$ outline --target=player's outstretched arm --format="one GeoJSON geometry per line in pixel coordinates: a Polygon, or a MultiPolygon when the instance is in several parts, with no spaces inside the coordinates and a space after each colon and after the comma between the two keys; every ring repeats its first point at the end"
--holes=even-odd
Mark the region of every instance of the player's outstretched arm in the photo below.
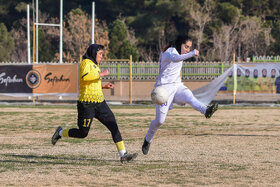
{"type": "Polygon", "coordinates": [[[172,53],[168,53],[167,56],[168,59],[173,62],[179,62],[190,58],[195,56],[199,56],[199,51],[195,49],[194,50],[186,54],[179,55],[179,54],[172,53]]]}

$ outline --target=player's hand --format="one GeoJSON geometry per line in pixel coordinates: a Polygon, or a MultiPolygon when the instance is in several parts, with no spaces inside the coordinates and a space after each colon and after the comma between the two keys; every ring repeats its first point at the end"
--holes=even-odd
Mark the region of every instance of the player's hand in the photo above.
{"type": "Polygon", "coordinates": [[[195,56],[199,56],[199,51],[195,49],[194,48],[195,56]]]}
{"type": "Polygon", "coordinates": [[[106,89],[113,89],[114,88],[114,84],[110,83],[105,84],[107,85],[103,85],[103,88],[106,89]]]}
{"type": "Polygon", "coordinates": [[[99,73],[100,77],[106,76],[110,74],[109,70],[107,69],[106,68],[103,72],[99,73]]]}

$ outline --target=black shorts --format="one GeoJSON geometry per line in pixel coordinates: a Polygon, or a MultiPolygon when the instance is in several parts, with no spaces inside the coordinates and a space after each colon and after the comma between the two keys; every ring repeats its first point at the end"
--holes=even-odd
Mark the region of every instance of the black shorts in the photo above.
{"type": "Polygon", "coordinates": [[[116,121],[113,113],[105,101],[104,101],[101,103],[83,102],[78,101],[77,103],[78,117],[78,126],[84,128],[89,128],[92,122],[93,118],[94,118],[98,119],[101,123],[106,122],[108,118],[112,121],[116,121]]]}
{"type": "Polygon", "coordinates": [[[78,125],[79,129],[70,129],[69,132],[69,136],[72,137],[80,138],[84,138],[87,136],[93,120],[93,117],[97,119],[110,130],[113,139],[115,143],[123,140],[120,133],[118,127],[115,117],[113,113],[105,101],[101,103],[82,102],[78,101],[77,105],[78,115],[78,125]]]}

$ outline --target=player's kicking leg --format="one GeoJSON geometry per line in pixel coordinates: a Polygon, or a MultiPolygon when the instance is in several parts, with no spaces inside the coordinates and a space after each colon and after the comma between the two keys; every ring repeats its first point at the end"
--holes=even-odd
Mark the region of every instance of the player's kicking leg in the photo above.
{"type": "Polygon", "coordinates": [[[205,114],[206,119],[207,118],[210,118],[214,113],[214,112],[218,110],[218,103],[215,103],[207,107],[205,114]]]}
{"type": "Polygon", "coordinates": [[[207,106],[200,102],[193,94],[188,88],[183,85],[179,87],[177,92],[176,93],[174,98],[174,102],[180,105],[180,104],[184,104],[183,105],[187,103],[191,105],[194,109],[201,112],[206,118],[210,118],[218,109],[218,105],[219,104],[215,103],[209,106],[207,106]]]}

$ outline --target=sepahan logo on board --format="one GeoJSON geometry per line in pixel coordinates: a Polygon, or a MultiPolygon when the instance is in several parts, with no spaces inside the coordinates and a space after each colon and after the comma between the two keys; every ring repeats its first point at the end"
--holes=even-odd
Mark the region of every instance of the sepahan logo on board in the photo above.
{"type": "MultiPolygon", "coordinates": [[[[34,70],[30,70],[32,71],[29,71],[26,77],[26,81],[28,86],[31,88],[37,88],[41,83],[41,75],[38,71],[34,70]]],[[[44,79],[48,84],[52,84],[53,87],[56,83],[66,82],[70,82],[70,80],[69,78],[65,78],[64,75],[56,76],[58,75],[53,75],[53,73],[52,72],[48,72],[44,77],[44,79]]]]}
{"type": "Polygon", "coordinates": [[[64,78],[64,75],[59,76],[61,77],[54,75],[53,76],[51,72],[50,72],[46,74],[44,78],[45,81],[46,79],[47,83],[51,83],[53,86],[55,83],[64,82],[70,82],[70,79],[68,78],[64,78]]]}
{"type": "Polygon", "coordinates": [[[31,70],[27,73],[26,77],[26,81],[27,85],[31,88],[36,88],[40,85],[41,81],[41,76],[39,72],[35,70],[31,70]]]}
{"type": "Polygon", "coordinates": [[[24,81],[23,80],[22,78],[17,78],[17,75],[13,75],[12,77],[10,76],[6,76],[6,73],[4,72],[3,71],[0,75],[0,85],[4,84],[7,88],[8,84],[20,83],[24,81]]]}

